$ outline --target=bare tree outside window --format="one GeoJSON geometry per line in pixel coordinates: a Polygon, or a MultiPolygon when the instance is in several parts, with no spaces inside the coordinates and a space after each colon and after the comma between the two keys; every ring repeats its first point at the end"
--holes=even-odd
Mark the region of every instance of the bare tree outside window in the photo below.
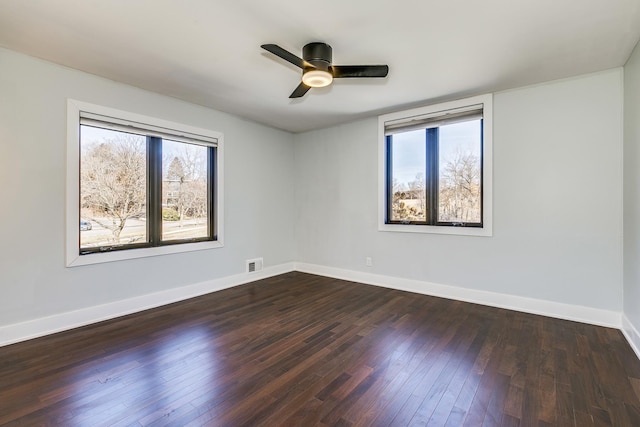
{"type": "Polygon", "coordinates": [[[448,160],[441,170],[439,184],[439,220],[445,222],[463,222],[467,223],[480,222],[480,159],[472,153],[457,153],[453,159],[448,160]]]}
{"type": "Polygon", "coordinates": [[[146,241],[146,228],[143,223],[146,212],[146,140],[144,136],[86,126],[81,126],[81,169],[80,192],[81,216],[84,220],[93,223],[90,233],[81,232],[81,247],[88,247],[146,241]],[[127,232],[122,231],[129,225],[127,232]]]}
{"type": "Polygon", "coordinates": [[[481,146],[479,137],[481,128],[480,120],[476,120],[439,127],[439,148],[438,209],[438,221],[456,223],[481,223],[481,167],[480,154],[481,146]]]}

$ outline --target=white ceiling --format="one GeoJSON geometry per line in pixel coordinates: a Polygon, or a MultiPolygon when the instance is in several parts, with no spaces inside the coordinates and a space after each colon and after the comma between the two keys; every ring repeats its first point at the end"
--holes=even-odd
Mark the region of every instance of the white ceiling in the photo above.
{"type": "Polygon", "coordinates": [[[0,46],[107,78],[230,113],[295,133],[332,125],[401,107],[522,86],[607,69],[624,65],[640,36],[640,0],[326,0],[317,3],[294,0],[118,0],[98,1],[76,0],[0,0],[0,46]],[[262,43],[274,43],[300,56],[304,43],[321,40],[333,46],[333,62],[340,65],[389,64],[390,70],[387,79],[337,79],[331,87],[311,90],[304,98],[293,100],[287,98],[300,81],[301,70],[259,48],[262,43]]]}

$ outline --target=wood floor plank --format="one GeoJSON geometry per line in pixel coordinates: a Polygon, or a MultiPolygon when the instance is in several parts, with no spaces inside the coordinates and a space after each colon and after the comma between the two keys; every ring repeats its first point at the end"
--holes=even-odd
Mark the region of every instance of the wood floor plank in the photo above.
{"type": "Polygon", "coordinates": [[[82,328],[0,348],[0,426],[372,426],[376,425],[479,426],[640,426],[640,362],[618,330],[404,292],[313,275],[293,272],[82,328]]]}

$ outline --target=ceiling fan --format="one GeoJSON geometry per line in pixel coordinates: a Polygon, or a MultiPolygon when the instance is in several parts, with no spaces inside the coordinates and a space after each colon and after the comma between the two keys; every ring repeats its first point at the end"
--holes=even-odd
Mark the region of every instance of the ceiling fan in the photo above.
{"type": "Polygon", "coordinates": [[[304,45],[303,49],[303,59],[274,44],[265,44],[261,45],[262,48],[300,68],[303,70],[302,81],[298,86],[291,94],[288,98],[298,98],[304,96],[309,89],[313,87],[324,87],[330,85],[334,78],[375,78],[386,77],[388,73],[388,65],[350,65],[344,66],[332,65],[332,48],[328,44],[320,42],[315,42],[304,45]]]}

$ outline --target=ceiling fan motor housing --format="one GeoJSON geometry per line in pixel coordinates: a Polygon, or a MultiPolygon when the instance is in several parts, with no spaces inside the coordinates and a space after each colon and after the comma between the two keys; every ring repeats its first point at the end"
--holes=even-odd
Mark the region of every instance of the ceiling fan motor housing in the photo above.
{"type": "Polygon", "coordinates": [[[314,42],[305,45],[303,48],[303,59],[314,66],[317,69],[327,71],[331,65],[332,57],[332,48],[328,44],[319,42],[314,42]]]}

